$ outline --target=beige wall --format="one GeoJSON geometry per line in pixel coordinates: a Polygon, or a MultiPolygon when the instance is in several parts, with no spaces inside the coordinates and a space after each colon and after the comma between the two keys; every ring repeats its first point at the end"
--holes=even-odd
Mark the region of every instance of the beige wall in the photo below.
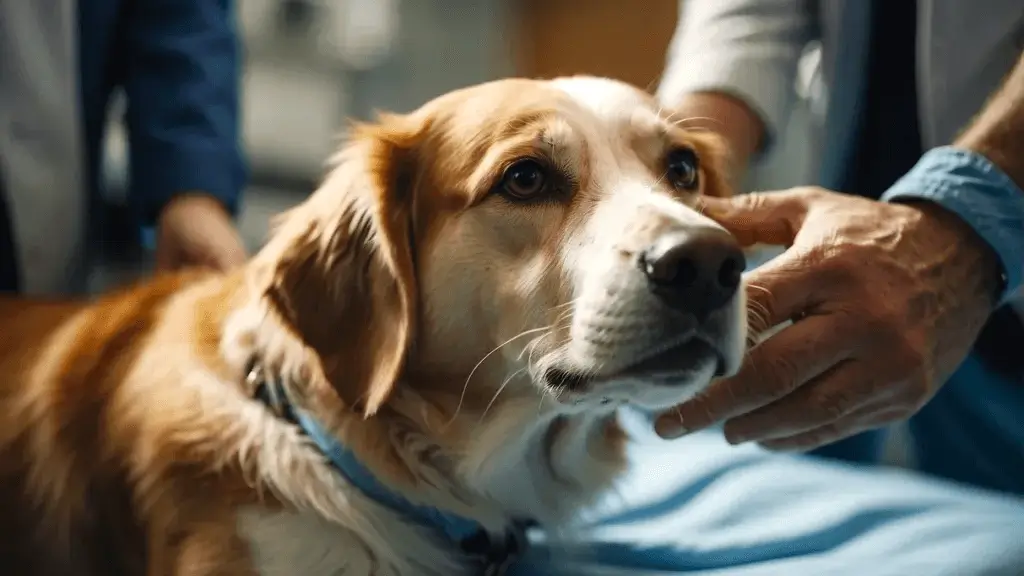
{"type": "Polygon", "coordinates": [[[513,41],[512,50],[515,69],[520,76],[549,77],[582,73],[616,78],[644,88],[655,86],[663,68],[667,47],[676,23],[679,0],[645,0],[638,2],[622,0],[512,0],[515,10],[511,25],[513,41]]]}

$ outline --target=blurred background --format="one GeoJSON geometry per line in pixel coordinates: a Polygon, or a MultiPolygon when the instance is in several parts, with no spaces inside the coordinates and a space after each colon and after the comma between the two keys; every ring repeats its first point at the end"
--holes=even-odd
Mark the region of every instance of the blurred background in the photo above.
{"type": "MultiPolygon", "coordinates": [[[[246,0],[237,2],[237,19],[246,51],[243,86],[243,136],[250,163],[251,181],[243,200],[239,224],[249,249],[256,250],[266,238],[268,217],[299,201],[316,187],[326,159],[344,135],[345,118],[371,119],[375,110],[408,111],[449,90],[506,76],[547,77],[575,74],[590,74],[616,78],[650,90],[657,86],[677,19],[679,0],[645,0],[642,10],[623,0],[246,0]]],[[[124,282],[148,271],[150,256],[139,243],[123,205],[126,158],[121,116],[124,107],[114,106],[105,166],[108,189],[107,208],[115,232],[90,283],[94,292],[124,282]]],[[[800,137],[781,138],[789,147],[778,148],[750,173],[745,188],[775,189],[809,182],[821,93],[817,88],[817,49],[810,47],[794,90],[803,97],[788,127],[800,137]]]]}

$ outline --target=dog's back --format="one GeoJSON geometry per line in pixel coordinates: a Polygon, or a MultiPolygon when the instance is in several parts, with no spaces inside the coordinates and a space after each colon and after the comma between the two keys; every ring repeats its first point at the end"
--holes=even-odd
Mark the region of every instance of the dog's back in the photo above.
{"type": "Polygon", "coordinates": [[[0,488],[0,565],[0,572],[19,575],[80,574],[144,574],[147,544],[144,530],[133,511],[132,489],[110,433],[113,424],[109,403],[122,376],[132,364],[140,342],[154,326],[163,303],[181,287],[183,278],[169,277],[119,291],[94,302],[0,298],[0,488]]]}

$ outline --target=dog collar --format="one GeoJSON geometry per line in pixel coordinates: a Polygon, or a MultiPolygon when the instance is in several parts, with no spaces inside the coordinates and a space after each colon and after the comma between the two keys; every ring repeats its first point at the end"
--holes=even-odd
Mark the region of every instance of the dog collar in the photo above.
{"type": "Polygon", "coordinates": [[[427,506],[415,505],[385,486],[355,457],[354,453],[323,428],[313,417],[293,404],[281,382],[267,373],[257,361],[252,360],[247,371],[247,381],[256,399],[262,402],[276,415],[296,426],[311,439],[338,473],[365,495],[410,520],[438,531],[469,555],[479,559],[483,567],[483,576],[500,576],[524,553],[527,544],[526,531],[530,522],[513,522],[506,529],[504,537],[496,539],[477,522],[427,506]]]}

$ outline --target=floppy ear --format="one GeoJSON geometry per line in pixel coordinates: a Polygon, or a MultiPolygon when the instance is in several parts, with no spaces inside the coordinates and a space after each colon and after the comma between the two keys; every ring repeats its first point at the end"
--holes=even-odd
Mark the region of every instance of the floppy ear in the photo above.
{"type": "Polygon", "coordinates": [[[404,116],[388,116],[378,124],[353,126],[349,142],[336,157],[336,165],[320,188],[308,200],[285,215],[271,242],[278,244],[271,281],[264,296],[297,337],[318,355],[324,375],[343,400],[369,417],[386,402],[400,376],[416,330],[417,294],[413,254],[412,224],[416,151],[423,125],[404,116]]]}

